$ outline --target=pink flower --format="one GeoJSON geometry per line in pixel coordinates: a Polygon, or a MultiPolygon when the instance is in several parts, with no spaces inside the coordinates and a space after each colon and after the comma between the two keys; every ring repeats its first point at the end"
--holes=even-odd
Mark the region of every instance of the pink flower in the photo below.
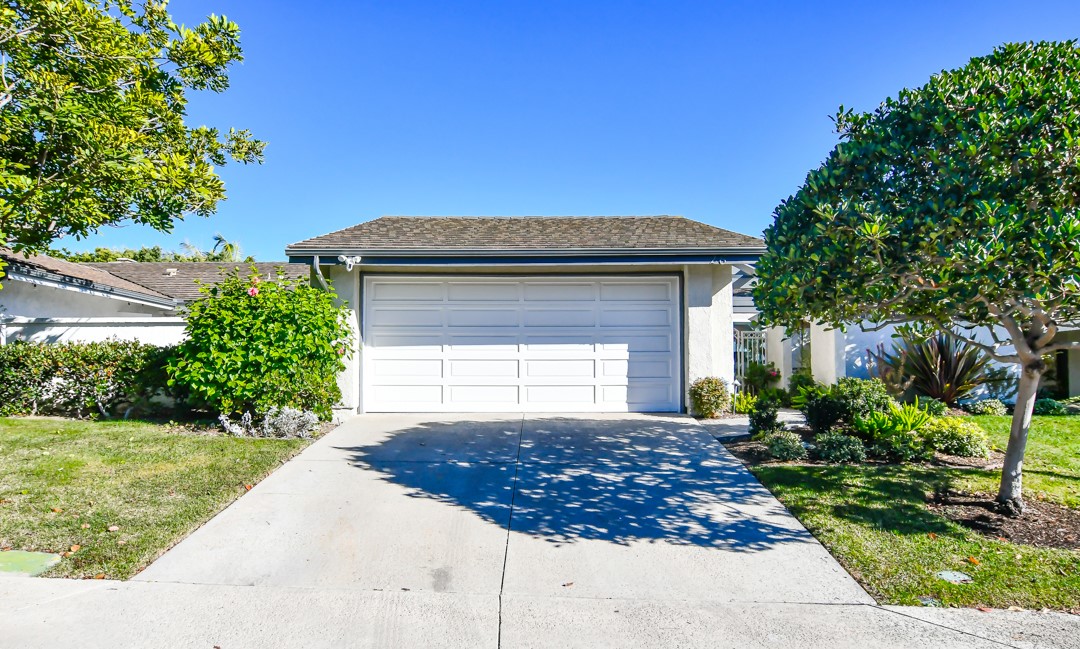
{"type": "Polygon", "coordinates": [[[259,291],[257,287],[253,286],[252,287],[248,289],[247,294],[248,292],[249,296],[254,297],[258,295],[259,291]]]}

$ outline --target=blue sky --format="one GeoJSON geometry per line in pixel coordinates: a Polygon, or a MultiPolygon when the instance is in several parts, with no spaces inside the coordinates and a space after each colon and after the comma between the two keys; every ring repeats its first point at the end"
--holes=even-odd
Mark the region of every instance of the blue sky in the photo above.
{"type": "Polygon", "coordinates": [[[67,247],[160,245],[175,249],[185,240],[206,247],[218,231],[261,260],[281,259],[286,244],[387,214],[458,215],[552,215],[677,214],[748,234],[760,235],[778,202],[795,191],[809,169],[822,160],[836,142],[829,118],[840,104],[868,110],[903,87],[923,84],[934,71],[956,67],[1006,41],[1080,37],[1080,2],[770,2],[492,1],[285,2],[274,0],[172,0],[173,16],[190,24],[210,13],[224,14],[240,24],[246,61],[232,70],[232,87],[225,94],[193,96],[189,123],[248,128],[269,144],[264,165],[222,169],[229,197],[211,218],[189,217],[168,236],[140,226],[109,228],[89,240],[58,242],[67,247]]]}

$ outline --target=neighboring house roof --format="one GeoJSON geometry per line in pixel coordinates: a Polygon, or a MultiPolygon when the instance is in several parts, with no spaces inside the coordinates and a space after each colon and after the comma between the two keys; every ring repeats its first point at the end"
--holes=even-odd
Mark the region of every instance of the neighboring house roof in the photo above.
{"type": "Polygon", "coordinates": [[[594,253],[601,251],[629,253],[690,251],[699,252],[715,252],[739,250],[760,250],[764,248],[763,240],[677,216],[590,217],[419,217],[386,216],[290,245],[285,252],[294,257],[313,254],[437,252],[442,254],[503,252],[520,254],[527,252],[541,253],[564,252],[594,253]]]}
{"type": "Polygon", "coordinates": [[[261,277],[271,279],[280,273],[289,279],[306,279],[311,271],[308,265],[282,262],[142,262],[117,261],[88,263],[83,265],[112,274],[180,301],[185,302],[201,297],[197,281],[206,284],[215,284],[224,274],[238,269],[242,277],[250,274],[252,265],[261,277]]]}
{"type": "Polygon", "coordinates": [[[44,255],[28,255],[0,247],[0,257],[11,266],[4,270],[13,279],[48,284],[60,288],[93,291],[121,299],[131,299],[148,302],[156,306],[173,307],[173,300],[169,296],[142,285],[87,264],[74,263],[44,255]]]}

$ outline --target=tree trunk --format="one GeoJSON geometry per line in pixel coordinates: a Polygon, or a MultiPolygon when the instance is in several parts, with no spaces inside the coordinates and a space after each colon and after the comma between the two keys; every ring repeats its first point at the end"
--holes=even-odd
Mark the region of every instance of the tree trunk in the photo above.
{"type": "Polygon", "coordinates": [[[1021,372],[1009,439],[1004,461],[1000,486],[997,501],[1004,511],[1011,516],[1020,516],[1025,509],[1022,494],[1022,467],[1034,404],[1044,364],[1040,359],[1032,363],[1026,363],[1021,372]]]}

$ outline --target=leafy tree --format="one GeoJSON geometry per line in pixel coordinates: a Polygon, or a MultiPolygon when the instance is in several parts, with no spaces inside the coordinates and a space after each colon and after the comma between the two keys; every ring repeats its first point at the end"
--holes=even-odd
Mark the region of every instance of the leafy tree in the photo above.
{"type": "Polygon", "coordinates": [[[767,251],[758,264],[759,282],[754,294],[766,324],[793,326],[806,318],[828,324],[919,322],[983,350],[997,360],[1020,365],[1020,383],[998,498],[1005,511],[1022,514],[1022,465],[1037,387],[1050,353],[1079,346],[1057,338],[1061,328],[1080,324],[1080,139],[1080,52],[1075,41],[1006,44],[956,70],[940,72],[921,88],[906,89],[867,114],[841,108],[835,120],[841,140],[820,167],[810,172],[799,191],[778,206],[766,235],[767,251]]]}
{"type": "MultiPolygon", "coordinates": [[[[159,246],[145,247],[137,249],[123,249],[104,247],[97,247],[93,251],[73,252],[65,248],[49,250],[48,255],[77,263],[92,262],[111,262],[123,259],[141,262],[202,262],[232,262],[239,261],[242,254],[239,244],[225,240],[219,233],[214,236],[215,245],[209,252],[205,251],[190,243],[182,244],[186,252],[166,251],[159,246]]],[[[251,262],[255,261],[253,257],[247,256],[242,261],[251,262]]]]}
{"type": "Polygon", "coordinates": [[[0,244],[19,251],[44,252],[52,241],[64,236],[85,237],[105,225],[131,221],[169,232],[174,221],[189,213],[208,216],[225,196],[224,185],[214,169],[230,159],[244,163],[261,162],[265,145],[245,130],[230,129],[226,134],[207,126],[189,127],[185,122],[188,91],[223,92],[229,86],[228,67],[242,59],[238,25],[214,14],[193,28],[177,25],[166,12],[166,2],[126,0],[0,0],[0,207],[0,244]]]}

